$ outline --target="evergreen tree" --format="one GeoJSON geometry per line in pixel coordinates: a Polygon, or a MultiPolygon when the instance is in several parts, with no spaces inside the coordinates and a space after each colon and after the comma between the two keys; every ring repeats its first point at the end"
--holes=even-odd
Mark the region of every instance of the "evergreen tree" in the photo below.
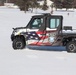
{"type": "Polygon", "coordinates": [[[76,0],[74,0],[73,3],[72,7],[75,8],[76,8],[76,0]]]}
{"type": "Polygon", "coordinates": [[[42,7],[43,10],[47,10],[48,9],[47,2],[48,1],[44,0],[44,3],[42,7]]]}
{"type": "Polygon", "coordinates": [[[66,10],[73,7],[73,4],[74,0],[50,0],[54,2],[54,6],[57,8],[66,8],[66,10]]]}
{"type": "Polygon", "coordinates": [[[39,8],[40,4],[39,6],[39,3],[37,3],[37,0],[33,0],[29,2],[29,7],[32,8],[32,12],[33,12],[33,8],[37,8],[35,9],[39,8]]]}
{"type": "Polygon", "coordinates": [[[26,12],[26,10],[27,12],[29,8],[33,8],[38,7],[38,5],[37,0],[16,0],[16,4],[18,5],[20,9],[26,12]]]}

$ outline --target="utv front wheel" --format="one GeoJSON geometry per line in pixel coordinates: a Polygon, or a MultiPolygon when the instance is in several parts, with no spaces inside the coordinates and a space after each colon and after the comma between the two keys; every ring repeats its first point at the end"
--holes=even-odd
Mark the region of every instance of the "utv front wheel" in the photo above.
{"type": "Polygon", "coordinates": [[[72,42],[72,41],[68,43],[66,47],[67,52],[75,53],[76,51],[76,42],[72,42]]]}
{"type": "Polygon", "coordinates": [[[12,45],[14,49],[23,49],[25,47],[25,43],[22,39],[18,38],[17,38],[13,40],[13,44],[12,45]]]}

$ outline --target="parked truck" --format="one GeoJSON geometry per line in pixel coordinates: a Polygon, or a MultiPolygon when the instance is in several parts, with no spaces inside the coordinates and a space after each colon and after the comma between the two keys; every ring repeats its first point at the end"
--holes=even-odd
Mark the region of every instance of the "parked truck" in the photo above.
{"type": "Polygon", "coordinates": [[[15,49],[22,49],[26,47],[26,45],[37,46],[65,46],[67,51],[68,52],[72,52],[72,53],[76,52],[76,34],[75,30],[72,29],[72,26],[63,26],[63,16],[59,15],[51,15],[48,13],[45,14],[37,15],[32,16],[31,20],[30,21],[26,27],[23,27],[13,28],[13,31],[11,37],[12,43],[12,47],[15,49]]]}

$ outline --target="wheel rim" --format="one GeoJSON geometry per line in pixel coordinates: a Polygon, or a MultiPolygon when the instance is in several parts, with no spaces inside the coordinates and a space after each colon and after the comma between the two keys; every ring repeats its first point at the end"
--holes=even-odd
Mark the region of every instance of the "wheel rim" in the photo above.
{"type": "Polygon", "coordinates": [[[22,42],[17,42],[16,44],[16,48],[19,49],[23,48],[22,47],[22,42]]]}
{"type": "Polygon", "coordinates": [[[76,48],[74,44],[70,44],[69,47],[70,52],[71,51],[75,51],[76,48]]]}

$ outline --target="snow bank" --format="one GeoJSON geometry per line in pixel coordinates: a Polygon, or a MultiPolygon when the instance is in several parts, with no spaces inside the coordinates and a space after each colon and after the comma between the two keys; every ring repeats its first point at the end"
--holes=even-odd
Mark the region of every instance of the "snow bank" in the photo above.
{"type": "Polygon", "coordinates": [[[14,3],[4,3],[4,7],[5,6],[9,8],[14,8],[18,9],[19,8],[16,4],[15,6],[14,3]]]}

